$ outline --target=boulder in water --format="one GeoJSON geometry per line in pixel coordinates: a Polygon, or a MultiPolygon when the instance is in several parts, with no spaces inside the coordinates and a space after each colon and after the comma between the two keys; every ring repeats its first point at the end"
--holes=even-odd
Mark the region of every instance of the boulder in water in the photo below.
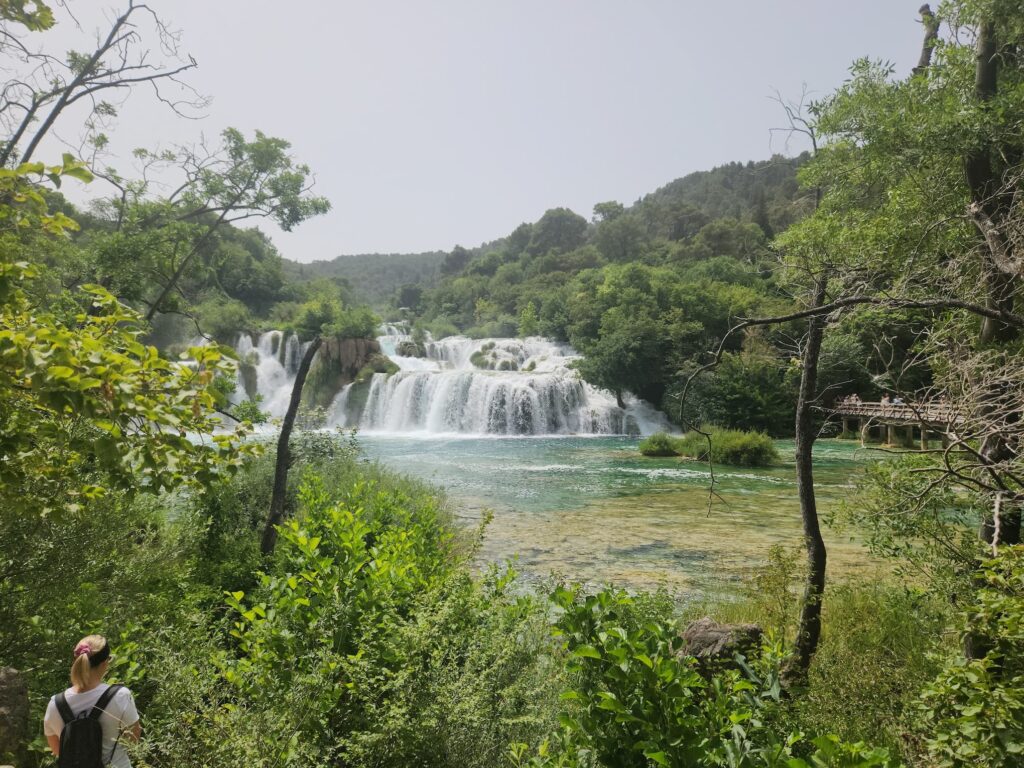
{"type": "Polygon", "coordinates": [[[423,345],[411,340],[402,340],[396,345],[395,352],[398,355],[403,357],[420,358],[426,357],[426,351],[423,345]]]}

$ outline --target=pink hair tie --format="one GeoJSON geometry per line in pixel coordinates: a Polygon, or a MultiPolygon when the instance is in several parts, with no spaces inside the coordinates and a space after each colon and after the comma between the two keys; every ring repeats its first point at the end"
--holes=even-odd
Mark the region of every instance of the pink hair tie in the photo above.
{"type": "Polygon", "coordinates": [[[74,654],[74,658],[84,654],[87,654],[91,652],[91,648],[88,643],[82,642],[75,647],[74,654]]]}

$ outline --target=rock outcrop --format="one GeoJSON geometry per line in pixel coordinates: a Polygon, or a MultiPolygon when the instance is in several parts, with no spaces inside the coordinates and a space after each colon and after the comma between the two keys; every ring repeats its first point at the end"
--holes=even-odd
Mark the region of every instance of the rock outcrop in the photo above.
{"type": "Polygon", "coordinates": [[[423,358],[427,356],[424,345],[411,340],[405,340],[400,342],[396,346],[396,354],[400,356],[407,357],[423,358]]]}
{"type": "Polygon", "coordinates": [[[366,366],[373,365],[380,368],[380,357],[386,362],[390,362],[382,353],[378,340],[370,338],[350,338],[332,337],[325,339],[307,379],[304,394],[305,401],[323,407],[328,406],[338,392],[347,384],[352,383],[366,366]]]}
{"type": "Polygon", "coordinates": [[[762,628],[753,624],[720,624],[707,616],[690,624],[682,633],[684,643],[679,653],[697,658],[698,666],[702,673],[710,673],[732,664],[736,654],[741,654],[748,658],[759,653],[763,635],[762,628]]]}

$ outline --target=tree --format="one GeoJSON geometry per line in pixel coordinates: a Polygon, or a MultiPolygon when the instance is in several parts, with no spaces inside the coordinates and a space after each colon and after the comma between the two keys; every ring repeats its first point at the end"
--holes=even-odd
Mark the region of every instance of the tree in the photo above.
{"type": "Polygon", "coordinates": [[[92,52],[84,53],[72,51],[60,56],[35,49],[32,34],[49,29],[57,22],[52,9],[44,3],[5,2],[2,7],[2,18],[25,28],[5,24],[0,31],[0,57],[6,60],[4,70],[14,74],[5,83],[0,101],[0,126],[4,134],[0,142],[0,166],[31,161],[42,141],[71,109],[82,103],[88,110],[85,125],[87,142],[100,150],[107,142],[100,130],[102,123],[117,115],[116,106],[105,98],[144,84],[152,87],[157,99],[176,112],[202,106],[205,102],[179,80],[179,76],[196,66],[196,61],[180,52],[177,37],[147,4],[129,0],[127,8],[115,18],[92,52]],[[155,30],[161,51],[170,61],[162,62],[144,44],[139,25],[147,18],[155,30]],[[168,86],[180,93],[184,90],[185,98],[174,98],[164,93],[168,86]]]}
{"type": "Polygon", "coordinates": [[[648,314],[630,315],[621,307],[613,307],[602,315],[599,337],[581,347],[584,357],[576,363],[576,367],[587,381],[615,392],[620,407],[624,406],[622,393],[628,390],[642,397],[650,397],[656,401],[659,397],[651,392],[652,384],[651,370],[661,369],[665,365],[663,325],[648,314]]]}
{"type": "Polygon", "coordinates": [[[625,208],[621,203],[614,201],[610,201],[595,204],[593,211],[593,221],[596,223],[611,221],[617,218],[625,212],[625,208]]]}
{"type": "Polygon", "coordinates": [[[597,225],[594,240],[597,247],[608,260],[614,262],[625,262],[636,260],[643,251],[646,241],[646,234],[642,223],[636,215],[630,213],[604,219],[597,225]]]}
{"type": "Polygon", "coordinates": [[[275,549],[278,537],[278,527],[284,519],[288,471],[291,463],[290,438],[302,396],[302,391],[313,360],[323,342],[322,336],[317,334],[307,347],[299,364],[287,409],[278,438],[275,464],[274,481],[270,507],[261,539],[261,552],[265,555],[271,554],[275,549]]]}
{"type": "Polygon", "coordinates": [[[527,250],[534,255],[542,255],[554,250],[565,253],[584,245],[588,222],[581,216],[566,208],[555,208],[547,211],[532,228],[531,237],[527,250]]]}
{"type": "Polygon", "coordinates": [[[526,337],[537,335],[539,328],[538,316],[534,303],[530,300],[520,312],[518,322],[518,328],[519,336],[526,337]]]}
{"type": "Polygon", "coordinates": [[[405,308],[417,313],[421,308],[423,297],[423,290],[421,286],[410,284],[404,284],[399,290],[396,301],[398,307],[405,308]]]}
{"type": "Polygon", "coordinates": [[[470,261],[473,254],[461,246],[456,245],[452,252],[447,255],[441,265],[441,273],[444,275],[454,275],[462,271],[470,261]]]}
{"type": "Polygon", "coordinates": [[[775,435],[788,435],[793,427],[796,395],[793,376],[789,375],[793,368],[765,344],[765,347],[724,354],[720,363],[711,375],[697,382],[693,400],[698,413],[698,421],[726,428],[761,431],[775,435]]]}
{"type": "Polygon", "coordinates": [[[297,370],[287,410],[283,419],[277,443],[273,491],[261,541],[261,550],[264,555],[270,554],[275,548],[278,536],[278,527],[284,519],[288,472],[291,464],[290,438],[293,431],[307,377],[325,336],[352,338],[370,337],[381,321],[366,307],[344,308],[338,298],[322,295],[307,302],[302,306],[293,322],[293,329],[302,336],[310,337],[297,370]]]}
{"type": "Polygon", "coordinates": [[[185,170],[186,180],[170,197],[160,201],[154,210],[146,210],[133,222],[140,230],[172,223],[180,225],[176,231],[184,237],[184,245],[177,238],[161,265],[165,277],[154,298],[147,301],[146,320],[153,320],[195,259],[221,225],[256,217],[269,217],[287,232],[307,218],[329,211],[330,205],[325,198],[309,195],[312,185],[308,166],[297,164],[287,152],[290,146],[288,142],[256,131],[254,139],[248,142],[239,131],[231,128],[224,130],[222,151],[203,157],[184,150],[175,160],[185,170]]]}
{"type": "MultiPolygon", "coordinates": [[[[37,637],[20,623],[37,613],[41,594],[60,584],[62,600],[82,587],[83,548],[105,538],[105,552],[117,550],[109,542],[146,535],[141,515],[124,513],[133,497],[191,486],[194,491],[203,491],[260,449],[245,439],[245,428],[225,431],[216,410],[225,404],[218,383],[235,370],[214,346],[191,349],[189,362],[165,360],[142,341],[147,329],[141,317],[99,286],[91,285],[55,296],[39,287],[46,277],[43,267],[0,259],[0,456],[0,541],[0,602],[5,645],[10,651],[22,637],[37,637]],[[127,526],[113,531],[103,523],[127,526]]],[[[37,248],[59,240],[78,226],[65,215],[49,212],[38,177],[89,176],[82,166],[67,158],[62,166],[43,167],[35,162],[0,171],[0,233],[5,245],[24,240],[37,248]]]]}
{"type": "Polygon", "coordinates": [[[960,311],[934,317],[921,355],[935,374],[934,389],[918,395],[946,395],[960,416],[955,449],[947,454],[945,481],[961,486],[991,510],[980,534],[988,542],[1014,543],[1020,539],[1020,514],[1015,445],[1022,434],[1016,396],[1021,322],[1016,309],[1020,297],[1023,257],[1020,251],[1021,220],[1016,202],[1022,188],[1021,160],[1024,143],[1015,127],[1024,116],[1024,100],[1020,96],[1024,67],[1011,52],[1024,41],[1017,3],[960,0],[942,8],[954,34],[947,40],[936,40],[937,19],[922,10],[926,30],[920,64],[910,78],[894,79],[891,68],[864,61],[855,63],[850,81],[817,107],[818,123],[830,141],[806,173],[829,190],[822,211],[849,257],[839,266],[845,294],[886,300],[896,297],[960,311]]]}

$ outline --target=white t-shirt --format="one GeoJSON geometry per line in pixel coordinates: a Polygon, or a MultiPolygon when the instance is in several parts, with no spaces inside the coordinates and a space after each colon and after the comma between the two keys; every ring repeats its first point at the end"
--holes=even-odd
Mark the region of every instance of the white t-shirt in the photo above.
{"type": "MultiPolygon", "coordinates": [[[[116,692],[99,719],[103,735],[103,761],[110,759],[109,765],[115,768],[132,768],[127,754],[122,745],[132,727],[140,720],[130,689],[122,688],[116,692]],[[112,748],[114,751],[112,760],[110,757],[112,748]]],[[[96,687],[80,694],[70,688],[65,691],[66,700],[75,717],[92,709],[109,685],[103,682],[96,687]]],[[[44,717],[44,733],[48,736],[59,736],[64,726],[64,722],[58,710],[55,696],[49,700],[44,717]]]]}

